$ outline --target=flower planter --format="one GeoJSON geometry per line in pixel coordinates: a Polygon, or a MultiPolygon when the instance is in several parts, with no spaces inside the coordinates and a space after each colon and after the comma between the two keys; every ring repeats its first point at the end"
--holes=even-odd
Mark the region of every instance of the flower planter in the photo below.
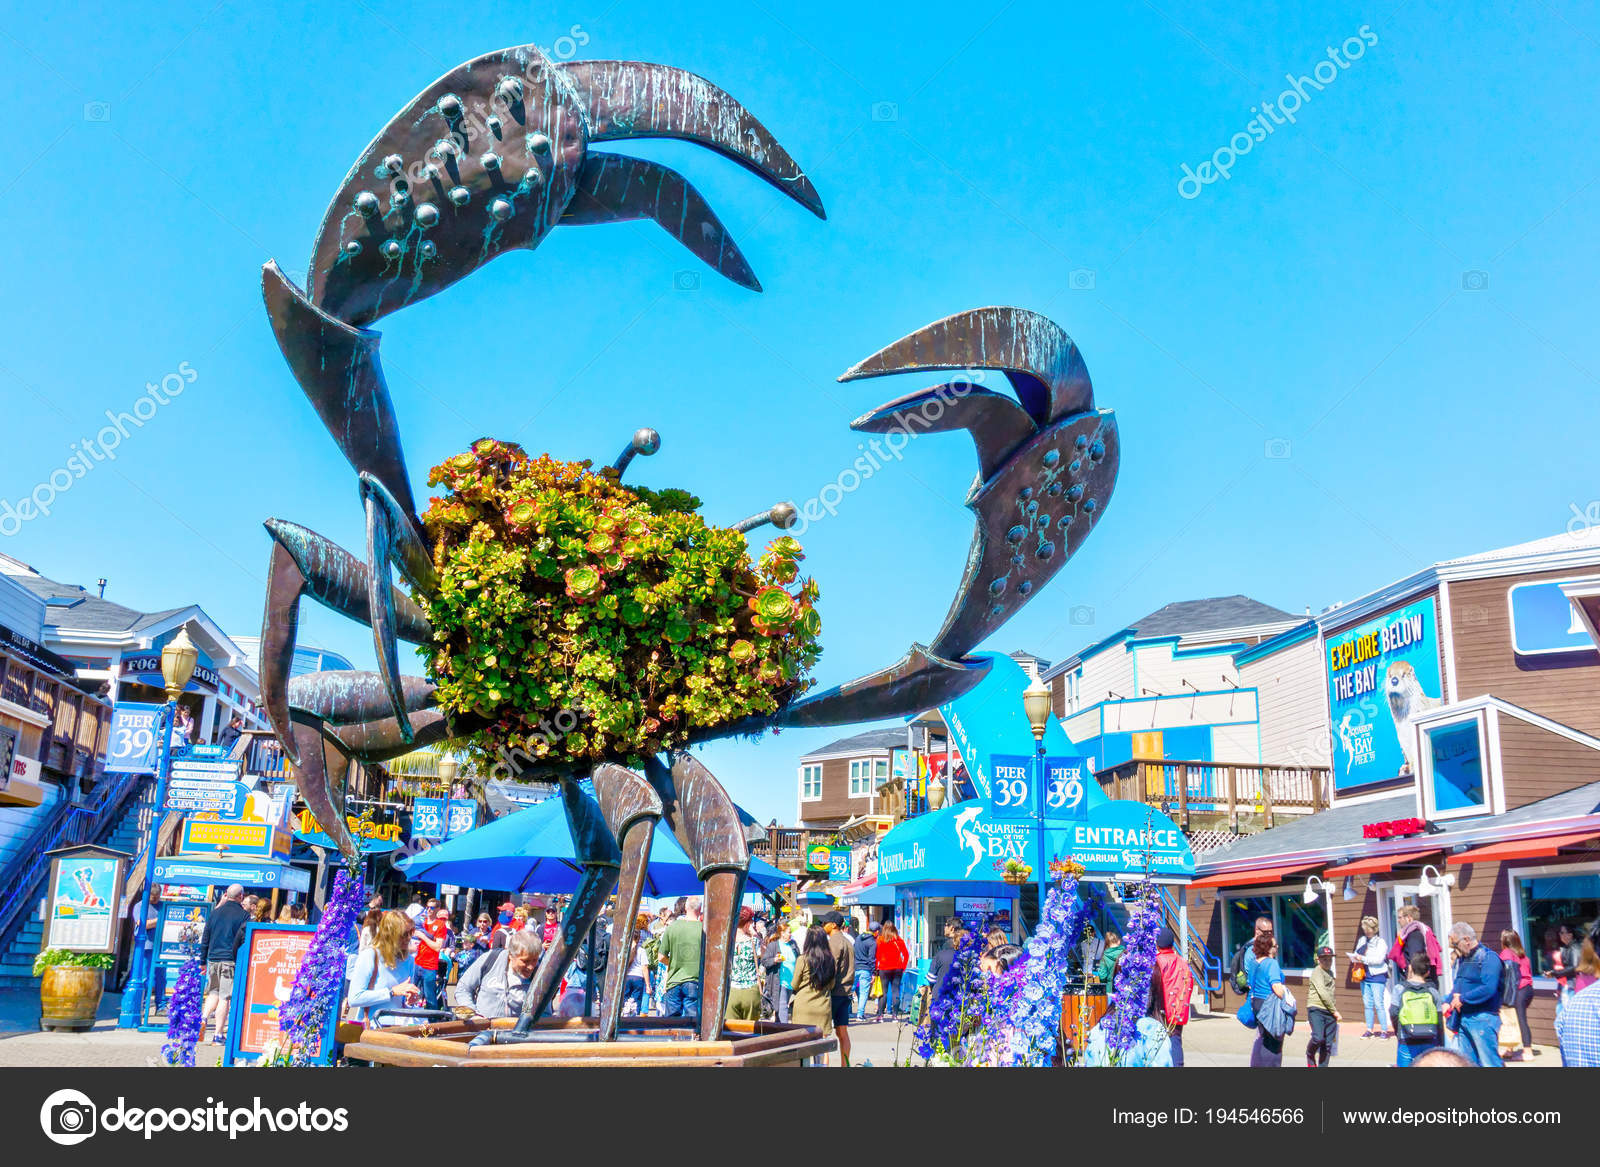
{"type": "Polygon", "coordinates": [[[1020,886],[1030,883],[1032,879],[1032,873],[1030,869],[1025,871],[1009,871],[1002,873],[1002,879],[1008,884],[1020,886]]]}
{"type": "Polygon", "coordinates": [[[93,1026],[103,991],[104,973],[103,969],[57,965],[44,969],[40,988],[41,1014],[40,1027],[47,1030],[88,1030],[93,1026]]]}

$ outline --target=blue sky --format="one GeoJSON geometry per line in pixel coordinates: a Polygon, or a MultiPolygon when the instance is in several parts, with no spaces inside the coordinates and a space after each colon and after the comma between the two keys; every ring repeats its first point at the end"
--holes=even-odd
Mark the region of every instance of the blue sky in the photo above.
{"type": "MultiPolygon", "coordinates": [[[[638,424],[660,429],[664,450],[639,466],[640,481],[691,488],[726,522],[785,497],[810,498],[857,455],[848,420],[931,379],[837,383],[844,368],[923,323],[971,306],[1017,303],[1055,318],[1082,347],[1101,405],[1119,413],[1122,473],[1104,522],[1048,590],[985,647],[1061,657],[1172,600],[1242,592],[1295,612],[1350,598],[1438,559],[1556,533],[1600,494],[1589,435],[1600,416],[1593,340],[1600,184],[1592,143],[1600,18],[1590,6],[1557,2],[1506,13],[1487,4],[1093,6],[1068,14],[1049,2],[853,6],[848,10],[758,3],[513,6],[223,4],[0,7],[0,90],[14,119],[0,191],[9,278],[0,282],[2,433],[0,549],[64,580],[110,579],[107,597],[147,610],[198,602],[227,629],[253,634],[262,610],[267,516],[289,517],[359,549],[362,525],[355,481],[286,371],[261,308],[257,273],[268,257],[301,271],[330,196],[369,138],[425,84],[471,56],[516,43],[681,66],[711,78],[754,110],[810,174],[830,211],[826,224],[710,151],[659,141],[632,149],[687,173],[734,233],[767,291],[757,296],[718,279],[650,223],[569,229],[382,323],[385,362],[418,491],[429,466],[487,433],[566,457],[611,458],[638,424]],[[70,459],[73,445],[187,362],[195,381],[32,522],[5,524],[4,512],[70,459]],[[1216,152],[1365,25],[1370,43],[1219,178],[1185,199],[1178,181],[1216,152]]],[[[938,628],[962,570],[972,525],[960,502],[976,466],[969,441],[944,434],[920,439],[802,540],[823,592],[825,685],[886,664],[938,628]]],[[[793,819],[795,756],[834,735],[824,731],[709,749],[706,760],[759,818],[793,819]]],[[[308,604],[302,638],[371,661],[368,633],[308,604]]]]}

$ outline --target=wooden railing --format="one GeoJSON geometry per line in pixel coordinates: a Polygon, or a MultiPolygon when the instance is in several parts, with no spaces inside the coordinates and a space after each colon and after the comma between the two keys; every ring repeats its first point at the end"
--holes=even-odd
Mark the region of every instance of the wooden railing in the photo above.
{"type": "Polygon", "coordinates": [[[1142,802],[1175,817],[1180,827],[1188,830],[1194,818],[1225,819],[1230,828],[1237,829],[1241,815],[1260,815],[1268,828],[1279,815],[1309,813],[1328,808],[1331,771],[1328,767],[1165,760],[1161,761],[1133,760],[1097,773],[1096,777],[1108,798],[1142,802]]]}

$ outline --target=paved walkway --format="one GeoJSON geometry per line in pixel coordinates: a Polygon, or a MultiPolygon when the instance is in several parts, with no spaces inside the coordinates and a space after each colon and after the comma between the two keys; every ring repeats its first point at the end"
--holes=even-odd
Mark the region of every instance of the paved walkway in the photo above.
{"type": "MultiPolygon", "coordinates": [[[[103,997],[94,1029],[84,1033],[43,1032],[38,1029],[39,1005],[36,990],[0,990],[0,1066],[147,1066],[158,1054],[165,1035],[116,1029],[120,995],[108,993],[103,997]]],[[[1253,1035],[1228,1014],[1196,1017],[1187,1028],[1185,1039],[1186,1064],[1194,1066],[1248,1066],[1253,1035]]],[[[904,1065],[915,1047],[914,1028],[908,1023],[871,1020],[851,1026],[853,1064],[880,1067],[904,1065]]],[[[1344,1025],[1333,1066],[1393,1066],[1395,1057],[1394,1040],[1362,1039],[1360,1023],[1344,1025]]],[[[1307,1033],[1302,1022],[1285,1044],[1284,1067],[1303,1067],[1307,1033]]],[[[1539,1046],[1539,1055],[1525,1065],[1560,1067],[1559,1051],[1539,1046]]],[[[214,1064],[220,1057],[221,1046],[204,1043],[197,1048],[197,1063],[214,1064]]]]}

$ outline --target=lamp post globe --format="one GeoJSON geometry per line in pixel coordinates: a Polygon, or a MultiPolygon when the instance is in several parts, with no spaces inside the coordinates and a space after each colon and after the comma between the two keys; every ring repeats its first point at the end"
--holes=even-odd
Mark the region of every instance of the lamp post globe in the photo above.
{"type": "Polygon", "coordinates": [[[169,701],[176,701],[179,694],[183,692],[192,678],[198,661],[198,652],[185,627],[161,650],[161,669],[164,685],[169,701]]]}

